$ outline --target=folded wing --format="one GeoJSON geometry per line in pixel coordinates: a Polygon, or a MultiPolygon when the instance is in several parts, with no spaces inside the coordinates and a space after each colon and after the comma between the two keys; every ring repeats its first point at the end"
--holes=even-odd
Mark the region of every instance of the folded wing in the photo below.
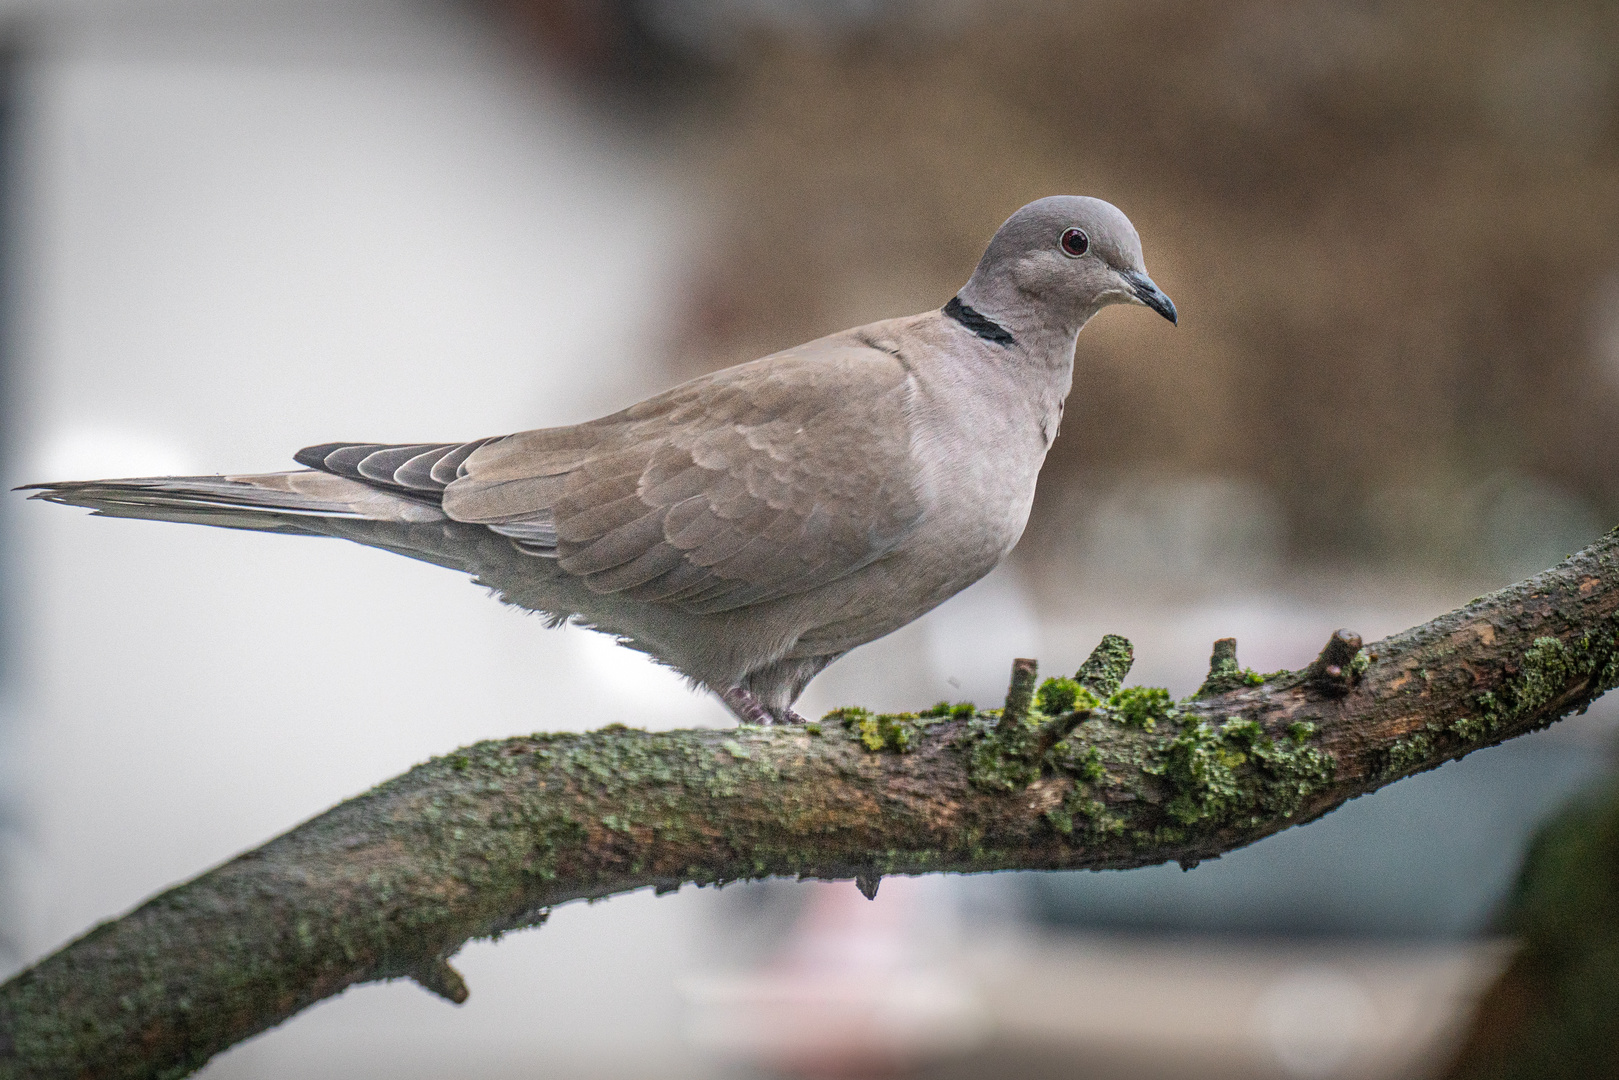
{"type": "MultiPolygon", "coordinates": [[[[615,415],[578,426],[521,433],[477,445],[460,459],[442,494],[442,508],[452,519],[483,525],[511,537],[532,554],[548,556],[594,591],[671,604],[695,612],[719,612],[811,589],[868,565],[894,549],[921,518],[905,412],[910,387],[904,366],[889,354],[854,344],[813,346],[701,378],[615,415]]],[[[393,457],[361,456],[352,467],[363,477],[365,465],[402,489],[422,471],[400,472],[438,453],[429,477],[461,447],[392,447],[393,457]]]]}

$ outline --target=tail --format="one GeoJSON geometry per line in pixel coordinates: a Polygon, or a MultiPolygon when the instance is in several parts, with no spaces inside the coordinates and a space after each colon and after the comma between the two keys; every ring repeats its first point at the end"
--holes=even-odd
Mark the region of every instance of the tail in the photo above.
{"type": "Polygon", "coordinates": [[[314,470],[296,470],[289,473],[261,473],[250,476],[149,476],[133,479],[94,479],[61,484],[30,484],[17,491],[32,491],[32,498],[88,509],[102,517],[170,521],[298,536],[331,536],[465,573],[489,576],[489,588],[505,589],[507,577],[532,590],[555,561],[524,554],[512,539],[483,526],[452,520],[440,508],[438,491],[386,491],[354,479],[314,470]]]}
{"type": "Polygon", "coordinates": [[[17,489],[35,492],[31,498],[88,508],[98,515],[189,523],[239,529],[311,535],[334,535],[324,524],[328,521],[367,521],[415,524],[446,520],[435,499],[415,498],[382,491],[364,484],[322,472],[299,470],[290,472],[237,476],[160,477],[39,484],[17,489]]]}

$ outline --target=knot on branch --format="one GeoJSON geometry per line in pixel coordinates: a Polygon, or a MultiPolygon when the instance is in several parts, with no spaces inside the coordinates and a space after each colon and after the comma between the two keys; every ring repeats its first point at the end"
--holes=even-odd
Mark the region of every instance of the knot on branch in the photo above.
{"type": "Polygon", "coordinates": [[[1349,629],[1340,629],[1334,633],[1317,658],[1306,670],[1309,682],[1320,692],[1333,696],[1342,696],[1347,694],[1369,663],[1362,651],[1362,640],[1359,635],[1349,629]]]}

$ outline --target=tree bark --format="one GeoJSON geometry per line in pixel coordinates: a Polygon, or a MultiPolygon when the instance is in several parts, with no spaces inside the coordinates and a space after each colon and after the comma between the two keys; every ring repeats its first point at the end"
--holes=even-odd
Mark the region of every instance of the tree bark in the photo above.
{"type": "Polygon", "coordinates": [[[0,1078],[182,1077],[218,1052],[353,984],[405,976],[458,1003],[468,991],[446,961],[465,941],[542,923],[551,907],[579,898],[775,876],[855,880],[871,895],[883,874],[1134,867],[1174,860],[1188,866],[1322,815],[1359,794],[1554,722],[1619,684],[1619,529],[1549,571],[1369,647],[1340,630],[1309,668],[1261,676],[1238,667],[1233,641],[1216,642],[1208,679],[1192,698],[1176,703],[1164,691],[1119,687],[1131,657],[1124,639],[1108,637],[1074,677],[1037,682],[1032,661],[1017,661],[1005,709],[937,708],[918,714],[875,715],[853,708],[808,725],[651,733],[615,726],[580,735],[541,735],[480,743],[424,764],[88,933],[0,987],[0,1078]]]}

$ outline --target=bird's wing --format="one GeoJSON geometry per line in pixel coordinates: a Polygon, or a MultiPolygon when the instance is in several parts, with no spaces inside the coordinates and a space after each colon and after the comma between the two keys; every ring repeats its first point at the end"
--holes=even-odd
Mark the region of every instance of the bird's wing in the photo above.
{"type": "MultiPolygon", "coordinates": [[[[893,550],[915,526],[922,512],[906,414],[909,380],[905,367],[891,354],[836,337],[698,379],[614,415],[579,426],[525,432],[477,445],[456,464],[457,477],[442,491],[443,510],[454,520],[487,525],[580,578],[592,591],[668,603],[693,612],[719,612],[807,590],[857,570],[893,550]]],[[[420,454],[453,452],[441,447],[423,447],[420,454]]]]}

